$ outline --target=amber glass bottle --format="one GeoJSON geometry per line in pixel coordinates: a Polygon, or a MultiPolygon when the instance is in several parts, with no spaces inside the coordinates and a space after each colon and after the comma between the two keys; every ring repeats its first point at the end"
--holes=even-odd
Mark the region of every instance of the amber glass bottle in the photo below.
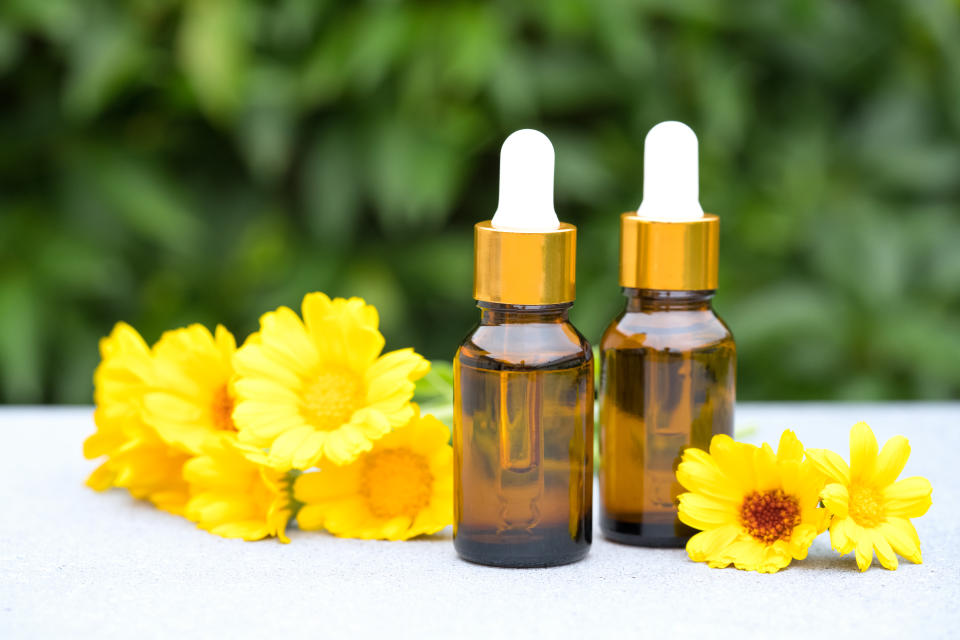
{"type": "Polygon", "coordinates": [[[568,304],[524,306],[480,302],[481,322],[462,344],[455,360],[456,399],[454,448],[457,471],[455,501],[455,545],[459,554],[467,560],[485,564],[520,567],[557,565],[575,561],[586,555],[591,542],[593,423],[593,355],[587,340],[567,321],[568,304]]]}
{"type": "Polygon", "coordinates": [[[681,488],[674,476],[683,451],[689,447],[708,448],[713,434],[732,435],[735,394],[735,345],[730,331],[711,308],[718,281],[719,217],[704,212],[699,202],[697,137],[690,128],[679,122],[663,122],[652,128],[645,139],[644,196],[638,211],[621,214],[619,282],[627,299],[626,309],[610,324],[601,343],[600,436],[601,528],[608,539],[645,546],[682,546],[694,532],[678,520],[676,504],[681,488]]]}
{"type": "Polygon", "coordinates": [[[560,222],[553,207],[554,152],[550,141],[540,132],[522,129],[508,137],[501,150],[500,201],[493,219],[475,224],[474,298],[481,310],[481,322],[460,345],[454,361],[454,546],[462,558],[473,562],[504,567],[535,567],[566,564],[586,555],[592,539],[593,421],[593,361],[590,343],[569,323],[568,312],[575,298],[576,227],[560,222]]]}
{"type": "Polygon", "coordinates": [[[601,344],[602,374],[600,405],[602,475],[601,480],[602,503],[600,521],[605,536],[617,541],[648,546],[680,546],[695,532],[677,519],[676,498],[682,490],[674,475],[683,450],[691,446],[707,449],[713,434],[732,434],[735,387],[735,346],[730,331],[710,306],[714,291],[671,291],[624,288],[627,306],[606,330],[601,344]]]}

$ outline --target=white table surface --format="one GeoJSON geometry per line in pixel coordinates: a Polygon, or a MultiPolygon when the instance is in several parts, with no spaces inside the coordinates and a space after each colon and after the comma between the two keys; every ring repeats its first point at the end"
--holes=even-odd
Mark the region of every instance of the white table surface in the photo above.
{"type": "Polygon", "coordinates": [[[220,539],[116,490],[99,495],[82,485],[95,463],[82,459],[81,442],[92,431],[91,408],[0,408],[0,637],[259,637],[308,636],[313,638],[364,637],[587,637],[599,638],[689,636],[770,637],[819,635],[825,637],[957,637],[960,633],[960,505],[958,501],[960,455],[960,403],[942,404],[741,404],[736,421],[745,441],[776,443],[782,428],[794,428],[805,445],[834,448],[846,457],[849,427],[859,418],[871,423],[880,441],[898,433],[909,437],[913,451],[904,475],[926,475],[933,484],[933,506],[926,516],[914,521],[922,542],[924,565],[902,561],[897,572],[884,571],[877,562],[864,575],[857,571],[852,554],[841,558],[830,549],[827,534],[816,539],[808,559],[774,575],[712,569],[689,561],[683,551],[644,549],[609,543],[597,531],[590,555],[580,563],[552,569],[506,570],[471,565],[456,558],[448,531],[428,539],[394,543],[335,539],[329,535],[292,530],[289,546],[270,540],[253,543],[220,539]]]}

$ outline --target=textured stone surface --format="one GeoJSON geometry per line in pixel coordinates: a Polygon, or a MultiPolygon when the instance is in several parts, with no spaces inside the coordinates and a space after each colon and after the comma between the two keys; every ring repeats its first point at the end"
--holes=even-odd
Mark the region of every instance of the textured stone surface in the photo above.
{"type": "Polygon", "coordinates": [[[793,427],[805,445],[845,450],[849,428],[858,418],[870,422],[881,442],[896,433],[908,436],[914,449],[904,475],[927,475],[934,487],[932,510],[915,523],[922,541],[925,565],[902,564],[897,572],[884,571],[876,561],[866,574],[858,573],[852,555],[840,557],[830,550],[826,534],[815,542],[808,559],[772,576],[709,568],[689,561],[682,550],[651,550],[611,544],[598,535],[588,559],[572,566],[541,570],[501,570],[465,564],[456,557],[447,533],[430,539],[399,543],[340,540],[321,534],[291,531],[292,543],[227,541],[197,530],[189,523],[132,500],[121,490],[98,495],[81,484],[95,464],[81,458],[81,440],[92,430],[90,409],[0,408],[0,506],[0,637],[190,637],[307,634],[316,638],[380,636],[547,637],[589,636],[599,638],[707,634],[711,636],[748,637],[817,635],[957,637],[960,564],[956,542],[960,526],[958,455],[960,448],[960,404],[829,405],[745,404],[738,407],[738,429],[745,441],[775,443],[782,428],[793,427]]]}

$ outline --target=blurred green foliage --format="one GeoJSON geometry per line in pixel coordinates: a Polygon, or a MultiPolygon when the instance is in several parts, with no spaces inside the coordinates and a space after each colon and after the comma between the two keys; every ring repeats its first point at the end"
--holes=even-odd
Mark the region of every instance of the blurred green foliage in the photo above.
{"type": "Polygon", "coordinates": [[[89,402],[97,341],[118,320],[128,320],[152,341],[167,327],[220,321],[242,336],[256,328],[259,313],[282,304],[296,305],[307,290],[363,296],[379,307],[389,348],[412,345],[430,358],[449,358],[478,315],[471,299],[472,224],[495,210],[499,144],[514,129],[535,126],[550,135],[557,150],[557,207],[562,219],[579,224],[579,297],[572,318],[594,342],[623,303],[616,284],[617,214],[640,203],[643,136],[660,119],[683,119],[701,139],[702,203],[722,218],[721,287],[716,304],[738,339],[740,399],[957,398],[960,385],[960,5],[956,0],[849,2],[804,0],[721,2],[664,0],[439,2],[280,0],[5,0],[0,6],[0,402],[89,402]]]}

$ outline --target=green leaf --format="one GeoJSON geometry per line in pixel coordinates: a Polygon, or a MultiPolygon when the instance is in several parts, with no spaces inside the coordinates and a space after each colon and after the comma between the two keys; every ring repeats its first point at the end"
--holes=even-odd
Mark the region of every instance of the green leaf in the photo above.
{"type": "Polygon", "coordinates": [[[416,383],[414,401],[419,403],[433,401],[438,399],[444,401],[448,400],[452,402],[454,377],[452,363],[444,360],[432,360],[430,371],[416,383]]]}
{"type": "Polygon", "coordinates": [[[8,72],[16,63],[23,48],[23,43],[14,29],[0,21],[0,77],[8,72]]]}
{"type": "Polygon", "coordinates": [[[93,184],[107,203],[115,217],[136,232],[173,250],[186,251],[199,238],[199,224],[195,213],[179,187],[156,166],[125,154],[108,151],[94,153],[85,157],[91,164],[82,171],[90,171],[93,184]]]}
{"type": "Polygon", "coordinates": [[[362,165],[359,157],[356,132],[345,123],[321,129],[310,149],[303,167],[301,177],[301,187],[305,204],[307,224],[314,234],[323,244],[334,245],[350,240],[358,226],[360,213],[362,165]]]}
{"type": "Polygon", "coordinates": [[[180,63],[201,106],[214,119],[229,121],[239,108],[244,98],[251,25],[251,11],[247,0],[189,0],[185,3],[183,19],[180,27],[178,49],[180,63]]]}
{"type": "Polygon", "coordinates": [[[452,427],[453,409],[453,395],[454,379],[452,363],[448,361],[432,360],[431,365],[431,370],[421,379],[417,382],[413,401],[420,405],[421,413],[434,415],[438,420],[445,423],[448,427],[452,427]]]}
{"type": "Polygon", "coordinates": [[[118,11],[106,11],[102,9],[87,17],[88,28],[73,39],[70,58],[70,71],[64,93],[64,105],[69,114],[80,119],[88,119],[96,115],[120,92],[130,83],[140,78],[147,60],[146,52],[142,46],[138,25],[118,11]]]}
{"type": "Polygon", "coordinates": [[[238,135],[241,149],[255,178],[268,183],[276,181],[287,168],[291,158],[297,116],[296,86],[293,78],[285,68],[265,65],[253,67],[249,73],[248,94],[238,122],[238,135]]]}
{"type": "Polygon", "coordinates": [[[0,396],[8,403],[36,403],[42,400],[43,382],[42,361],[44,328],[39,293],[30,279],[23,275],[12,275],[0,279],[0,367],[0,381],[3,392],[0,396]]]}
{"type": "Polygon", "coordinates": [[[373,193],[382,225],[392,232],[407,227],[416,227],[438,222],[446,216],[463,175],[464,159],[451,135],[447,135],[436,123],[429,127],[417,120],[391,117],[375,130],[370,167],[373,193]]]}

